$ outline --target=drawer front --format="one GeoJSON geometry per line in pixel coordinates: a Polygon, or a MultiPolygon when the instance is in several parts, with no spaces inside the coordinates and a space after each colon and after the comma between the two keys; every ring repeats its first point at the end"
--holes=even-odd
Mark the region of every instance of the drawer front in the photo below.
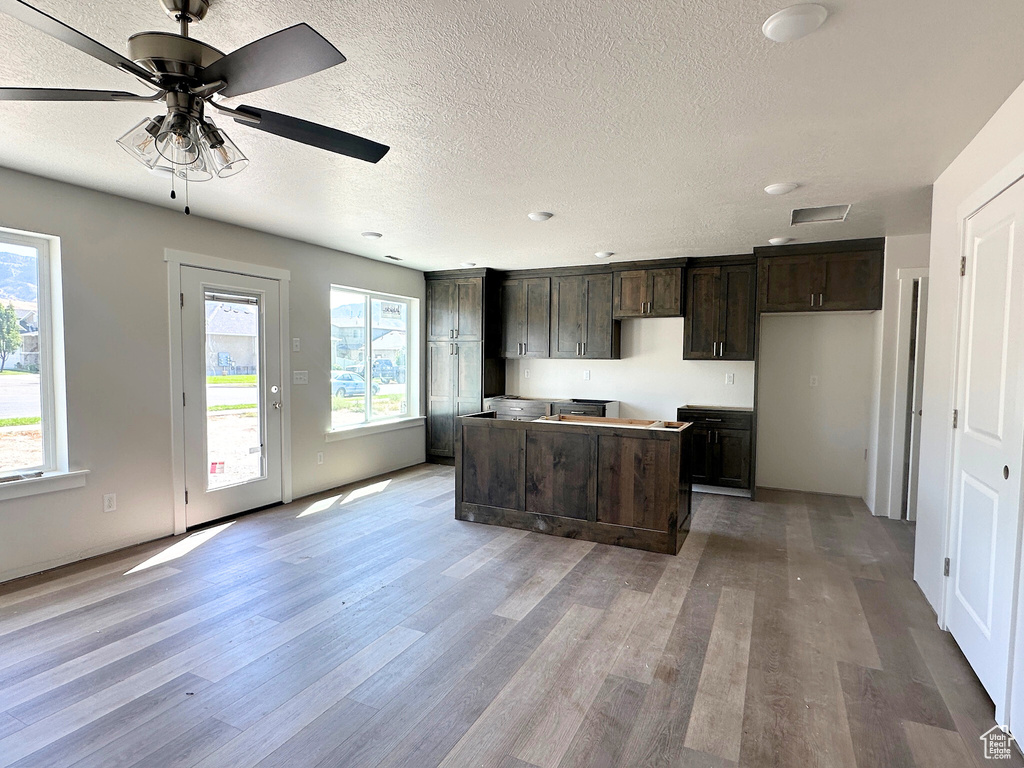
{"type": "Polygon", "coordinates": [[[677,413],[677,421],[691,422],[697,425],[713,428],[748,430],[752,429],[753,414],[749,413],[729,411],[719,411],[708,409],[698,409],[678,408],[677,413]]]}
{"type": "Polygon", "coordinates": [[[524,401],[496,399],[488,402],[487,410],[492,410],[499,416],[539,418],[548,414],[549,403],[542,401],[524,401]]]}
{"type": "Polygon", "coordinates": [[[605,406],[597,404],[588,404],[563,402],[561,403],[553,403],[551,409],[552,415],[573,415],[594,416],[603,417],[605,414],[605,406]]]}

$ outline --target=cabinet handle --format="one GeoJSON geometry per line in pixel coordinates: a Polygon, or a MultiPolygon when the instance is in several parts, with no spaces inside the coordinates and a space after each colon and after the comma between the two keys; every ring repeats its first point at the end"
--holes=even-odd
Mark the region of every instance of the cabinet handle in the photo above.
{"type": "Polygon", "coordinates": [[[712,441],[712,430],[709,430],[707,434],[707,442],[709,445],[712,441]]]}
{"type": "Polygon", "coordinates": [[[586,354],[586,350],[587,342],[582,342],[582,355],[585,356],[586,354]]]}
{"type": "Polygon", "coordinates": [[[450,339],[453,339],[455,334],[454,329],[450,329],[450,339]]]}
{"type": "Polygon", "coordinates": [[[459,334],[459,332],[457,328],[454,332],[454,338],[458,338],[459,334]]]}
{"type": "Polygon", "coordinates": [[[586,415],[586,412],[582,411],[569,411],[570,415],[586,415]]]}
{"type": "Polygon", "coordinates": [[[581,356],[581,342],[577,342],[576,348],[576,352],[577,356],[581,356]]]}
{"type": "Polygon", "coordinates": [[[722,418],[712,418],[708,417],[704,419],[706,420],[704,421],[713,422],[722,422],[722,418]]]}
{"type": "Polygon", "coordinates": [[[518,411],[520,412],[524,410],[523,408],[519,407],[510,407],[509,410],[512,411],[518,411]]]}
{"type": "Polygon", "coordinates": [[[458,356],[459,352],[459,348],[457,344],[452,346],[454,347],[454,352],[455,356],[458,356]]]}
{"type": "Polygon", "coordinates": [[[528,349],[527,342],[523,342],[523,355],[525,356],[527,353],[528,349]]]}
{"type": "Polygon", "coordinates": [[[813,292],[810,296],[810,306],[813,307],[814,307],[814,296],[813,292]]]}
{"type": "Polygon", "coordinates": [[[819,293],[818,298],[818,307],[822,307],[823,305],[823,293],[819,293]]]}

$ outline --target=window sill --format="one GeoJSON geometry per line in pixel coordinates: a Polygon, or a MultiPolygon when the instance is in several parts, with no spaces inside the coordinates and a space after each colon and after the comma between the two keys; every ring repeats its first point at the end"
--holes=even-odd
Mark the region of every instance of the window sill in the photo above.
{"type": "Polygon", "coordinates": [[[421,426],[425,424],[425,417],[409,417],[406,418],[359,425],[332,431],[325,434],[325,442],[332,442],[367,436],[382,433],[421,426]]]}
{"type": "Polygon", "coordinates": [[[0,501],[82,487],[86,484],[86,480],[89,470],[76,470],[63,472],[51,472],[36,478],[31,478],[0,483],[0,501]]]}

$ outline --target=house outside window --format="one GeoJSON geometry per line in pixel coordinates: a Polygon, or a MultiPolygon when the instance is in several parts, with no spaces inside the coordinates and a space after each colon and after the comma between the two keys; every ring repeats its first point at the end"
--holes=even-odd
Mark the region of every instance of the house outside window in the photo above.
{"type": "Polygon", "coordinates": [[[406,418],[410,412],[411,397],[410,364],[410,324],[413,303],[411,299],[332,285],[330,298],[331,316],[331,430],[338,430],[362,424],[406,418]]]}
{"type": "Polygon", "coordinates": [[[54,329],[60,326],[59,266],[56,239],[0,229],[0,480],[16,478],[65,469],[67,464],[63,400],[63,371],[62,338],[54,329]]]}

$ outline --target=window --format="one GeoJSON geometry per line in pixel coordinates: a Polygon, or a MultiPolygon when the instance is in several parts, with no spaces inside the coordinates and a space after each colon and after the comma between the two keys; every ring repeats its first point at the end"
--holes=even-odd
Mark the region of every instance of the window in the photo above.
{"type": "Polygon", "coordinates": [[[0,230],[0,479],[24,476],[66,468],[66,457],[58,452],[57,435],[63,433],[63,424],[58,425],[55,392],[55,362],[60,355],[55,354],[54,317],[50,299],[52,287],[51,269],[55,267],[56,254],[51,254],[51,239],[0,230]]]}
{"type": "Polygon", "coordinates": [[[331,429],[335,430],[372,422],[405,418],[409,413],[411,404],[409,346],[412,299],[371,293],[354,289],[331,286],[331,429]]]}

